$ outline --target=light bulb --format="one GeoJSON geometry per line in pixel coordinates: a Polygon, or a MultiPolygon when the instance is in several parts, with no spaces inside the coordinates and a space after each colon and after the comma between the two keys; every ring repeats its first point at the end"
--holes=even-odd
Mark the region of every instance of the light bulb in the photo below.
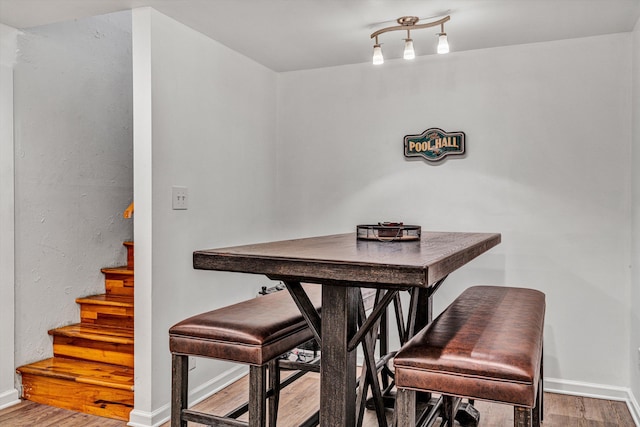
{"type": "Polygon", "coordinates": [[[439,39],[437,49],[437,53],[440,54],[444,54],[449,53],[449,46],[446,33],[439,33],[439,39]]]}
{"type": "Polygon", "coordinates": [[[411,38],[407,38],[406,40],[405,38],[405,46],[403,58],[406,60],[410,60],[415,58],[415,52],[413,47],[413,43],[411,38]]]}
{"type": "Polygon", "coordinates": [[[374,44],[373,57],[373,65],[380,65],[384,63],[384,60],[381,47],[380,44],[376,44],[375,46],[374,44]]]}

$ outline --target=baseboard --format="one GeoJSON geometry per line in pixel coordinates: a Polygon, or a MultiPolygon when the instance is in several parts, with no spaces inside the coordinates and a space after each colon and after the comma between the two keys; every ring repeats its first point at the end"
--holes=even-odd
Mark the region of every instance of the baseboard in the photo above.
{"type": "Polygon", "coordinates": [[[544,377],[544,391],[548,392],[594,398],[621,401],[626,403],[634,421],[635,425],[640,427],[640,406],[637,401],[630,388],[617,387],[606,385],[581,382],[544,377]]]}
{"type": "Polygon", "coordinates": [[[0,410],[14,405],[20,403],[19,394],[18,390],[14,389],[0,393],[0,410]]]}
{"type": "Polygon", "coordinates": [[[640,426],[640,406],[635,396],[631,391],[630,394],[630,398],[628,402],[627,400],[627,404],[631,413],[636,426],[640,426]]]}
{"type": "MultiPolygon", "coordinates": [[[[189,396],[190,405],[194,405],[205,399],[243,377],[248,373],[248,367],[243,365],[235,365],[232,369],[217,377],[190,391],[189,396]]],[[[171,411],[170,403],[168,403],[152,412],[143,411],[135,409],[130,413],[129,421],[127,425],[133,427],[159,427],[170,419],[171,411]]]]}

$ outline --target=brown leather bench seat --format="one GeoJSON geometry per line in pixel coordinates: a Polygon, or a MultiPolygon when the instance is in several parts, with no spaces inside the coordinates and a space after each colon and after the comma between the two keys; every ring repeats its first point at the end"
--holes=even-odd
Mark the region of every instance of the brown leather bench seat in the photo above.
{"type": "MultiPolygon", "coordinates": [[[[314,337],[299,310],[288,292],[281,291],[244,301],[185,319],[169,329],[171,352],[175,354],[185,354],[232,361],[252,365],[262,365],[314,337]]],[[[321,285],[305,285],[305,289],[316,309],[321,310],[321,285]]]]}
{"type": "Polygon", "coordinates": [[[484,400],[514,405],[514,422],[525,423],[515,425],[539,425],[542,393],[541,377],[542,363],[545,298],[543,293],[532,289],[490,286],[475,286],[466,290],[438,317],[401,348],[394,360],[396,385],[399,389],[397,407],[398,427],[415,426],[415,391],[440,393],[446,397],[443,418],[450,420],[452,425],[456,406],[460,400],[452,397],[484,400]]]}
{"type": "MultiPolygon", "coordinates": [[[[233,415],[220,417],[189,410],[187,408],[188,374],[188,356],[197,356],[237,362],[250,365],[249,426],[265,426],[265,403],[267,392],[265,387],[266,369],[269,364],[270,377],[279,376],[273,368],[273,363],[281,355],[312,339],[313,335],[297,306],[288,291],[281,291],[245,301],[191,317],[176,324],[168,330],[173,363],[172,382],[172,427],[186,427],[187,421],[200,422],[207,421],[216,425],[240,425],[233,415]]],[[[306,293],[317,310],[321,309],[321,285],[304,285],[306,293]]],[[[270,407],[273,415],[277,410],[277,396],[274,405],[270,407]]],[[[275,418],[269,423],[275,425],[275,418]]],[[[272,387],[278,386],[272,383],[272,387]]]]}

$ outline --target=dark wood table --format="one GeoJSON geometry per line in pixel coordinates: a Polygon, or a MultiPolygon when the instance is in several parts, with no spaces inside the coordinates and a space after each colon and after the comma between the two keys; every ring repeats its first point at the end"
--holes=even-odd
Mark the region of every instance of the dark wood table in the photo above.
{"type": "Polygon", "coordinates": [[[193,268],[267,275],[270,279],[283,281],[291,293],[321,345],[321,377],[320,425],[326,427],[354,425],[356,417],[356,348],[390,300],[393,291],[412,289],[416,291],[411,303],[416,305],[414,324],[411,329],[418,330],[431,320],[432,294],[449,274],[501,242],[501,234],[491,233],[423,232],[420,241],[386,242],[357,240],[355,233],[343,234],[196,251],[193,255],[193,268]],[[359,329],[359,316],[360,286],[389,290],[387,295],[359,329]],[[322,316],[316,312],[304,293],[301,282],[322,284],[322,316]]]}

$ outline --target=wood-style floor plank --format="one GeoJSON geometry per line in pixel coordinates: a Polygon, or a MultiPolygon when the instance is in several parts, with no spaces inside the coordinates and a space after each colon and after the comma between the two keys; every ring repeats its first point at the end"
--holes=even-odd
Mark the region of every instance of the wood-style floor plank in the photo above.
{"type": "MultiPolygon", "coordinates": [[[[624,402],[612,401],[549,393],[545,393],[545,414],[544,427],[635,427],[630,412],[624,402]]],[[[126,422],[103,418],[47,406],[23,400],[20,404],[0,411],[0,427],[126,427],[126,422]]],[[[282,391],[278,427],[296,427],[317,409],[319,396],[319,383],[317,374],[310,373],[282,391]]],[[[248,381],[245,377],[198,404],[196,408],[201,411],[222,414],[243,403],[247,396],[248,381]]],[[[481,413],[480,427],[503,427],[513,425],[513,409],[509,406],[476,401],[476,407],[481,413]]],[[[374,411],[367,411],[364,427],[377,427],[377,422],[374,411]]],[[[189,427],[204,427],[199,424],[189,423],[189,427]]],[[[168,421],[161,427],[169,427],[168,421]]],[[[387,417],[391,422],[391,411],[387,417]]]]}
{"type": "Polygon", "coordinates": [[[5,427],[51,427],[55,426],[68,427],[122,427],[127,426],[125,422],[76,412],[27,401],[23,401],[19,404],[0,411],[0,426],[5,427]]]}

